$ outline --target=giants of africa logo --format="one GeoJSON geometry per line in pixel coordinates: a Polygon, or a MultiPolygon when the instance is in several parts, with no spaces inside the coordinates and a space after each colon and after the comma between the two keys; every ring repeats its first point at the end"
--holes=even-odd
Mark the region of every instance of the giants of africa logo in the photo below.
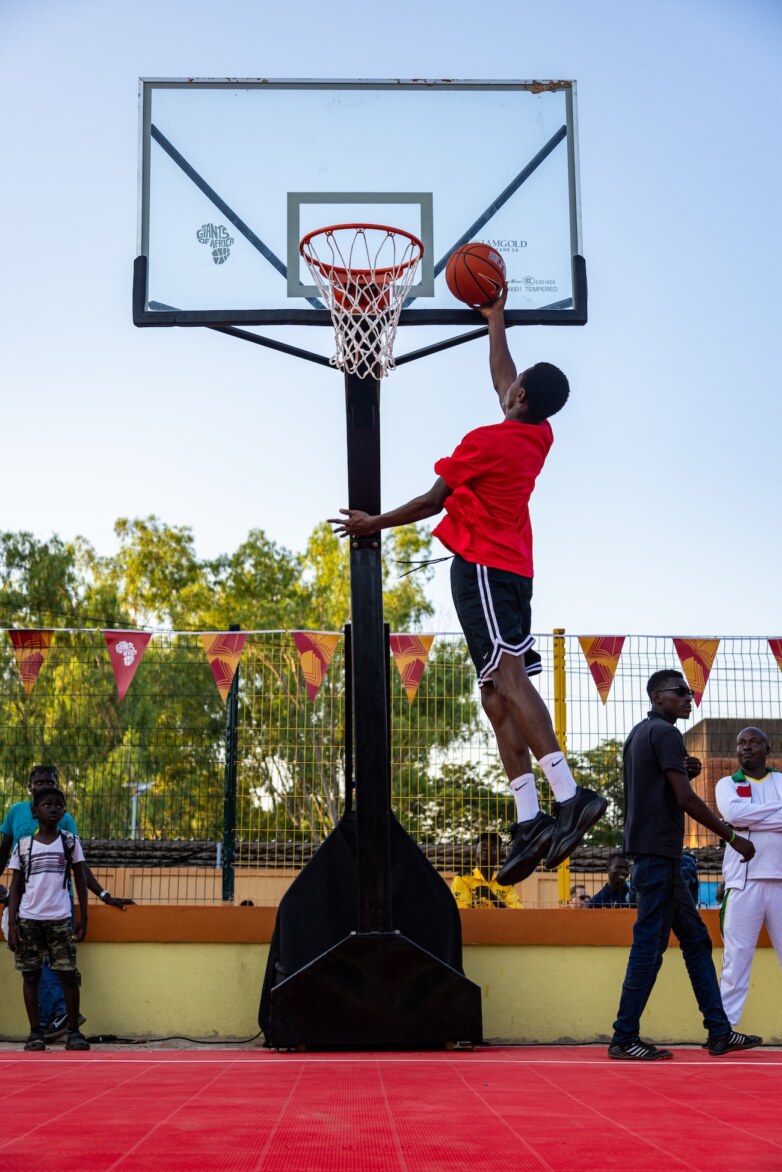
{"type": "Polygon", "coordinates": [[[138,653],[136,648],[133,642],[124,640],[116,643],[116,650],[118,654],[122,656],[124,665],[127,667],[132,665],[138,653]]]}
{"type": "Polygon", "coordinates": [[[234,237],[230,236],[225,226],[208,223],[201,226],[197,231],[196,235],[199,243],[210,247],[213,261],[217,265],[224,264],[230,255],[230,250],[235,241],[234,237]]]}

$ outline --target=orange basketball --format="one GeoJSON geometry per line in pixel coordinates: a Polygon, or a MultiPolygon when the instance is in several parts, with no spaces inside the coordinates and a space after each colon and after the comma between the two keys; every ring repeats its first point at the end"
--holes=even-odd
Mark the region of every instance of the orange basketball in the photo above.
{"type": "Polygon", "coordinates": [[[472,242],[462,246],[455,251],[448,260],[445,275],[448,288],[457,299],[475,308],[488,304],[496,299],[502,292],[505,282],[505,264],[500,254],[490,245],[478,242],[472,242]]]}

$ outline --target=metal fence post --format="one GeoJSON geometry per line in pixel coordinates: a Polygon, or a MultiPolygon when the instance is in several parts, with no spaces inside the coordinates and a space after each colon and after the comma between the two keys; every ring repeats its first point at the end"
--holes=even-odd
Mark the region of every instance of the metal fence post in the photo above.
{"type": "MultiPolygon", "coordinates": [[[[238,663],[232,680],[226,704],[226,745],[224,787],[222,875],[222,900],[233,904],[235,887],[235,872],[234,867],[235,853],[238,744],[238,693],[240,669],[238,663]]],[[[240,624],[231,624],[228,631],[240,631],[240,624]]]]}
{"type": "MultiPolygon", "coordinates": [[[[564,628],[556,628],[553,632],[553,684],[554,706],[554,730],[559,745],[563,753],[567,754],[566,653],[564,628]]],[[[558,886],[558,898],[560,905],[568,905],[570,896],[570,864],[568,858],[557,868],[558,886]]]]}

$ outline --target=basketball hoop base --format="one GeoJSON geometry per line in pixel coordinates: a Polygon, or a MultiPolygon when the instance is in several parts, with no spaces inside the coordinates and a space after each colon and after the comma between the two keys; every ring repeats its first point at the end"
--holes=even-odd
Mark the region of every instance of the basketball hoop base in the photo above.
{"type": "Polygon", "coordinates": [[[442,1049],[454,1043],[478,1043],[482,1042],[481,988],[396,931],[380,933],[353,933],[312,963],[274,987],[271,994],[271,1015],[267,1040],[272,1047],[280,1049],[378,1048],[387,1049],[405,1048],[442,1049]]]}

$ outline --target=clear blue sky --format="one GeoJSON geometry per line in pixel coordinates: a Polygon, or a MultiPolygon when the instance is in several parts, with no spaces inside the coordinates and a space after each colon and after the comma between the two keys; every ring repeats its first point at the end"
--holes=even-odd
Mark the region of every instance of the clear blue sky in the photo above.
{"type": "MultiPolygon", "coordinates": [[[[0,0],[0,83],[4,109],[0,377],[0,528],[86,537],[104,554],[114,549],[114,519],[155,513],[169,523],[192,526],[202,556],[233,549],[254,526],[291,549],[302,549],[313,526],[346,502],[343,391],[340,376],[203,330],[135,330],[130,303],[137,212],[137,80],[139,76],[574,78],[578,81],[583,235],[590,285],[590,323],[582,330],[516,329],[510,337],[520,367],[545,358],[568,371],[572,400],[555,422],[557,440],[532,502],[537,549],[534,630],[563,626],[573,633],[782,634],[779,587],[782,570],[777,532],[781,419],[778,350],[781,253],[778,202],[782,183],[778,123],[782,7],[767,0],[656,0],[641,6],[619,0],[475,3],[401,0],[391,11],[356,2],[269,4],[241,0],[115,3],[0,0]]],[[[484,341],[400,369],[383,386],[383,500],[389,508],[430,486],[433,462],[471,428],[497,419],[484,341]]],[[[437,575],[435,629],[456,629],[445,575],[437,575]]],[[[293,341],[315,344],[311,331],[293,341]]]]}

